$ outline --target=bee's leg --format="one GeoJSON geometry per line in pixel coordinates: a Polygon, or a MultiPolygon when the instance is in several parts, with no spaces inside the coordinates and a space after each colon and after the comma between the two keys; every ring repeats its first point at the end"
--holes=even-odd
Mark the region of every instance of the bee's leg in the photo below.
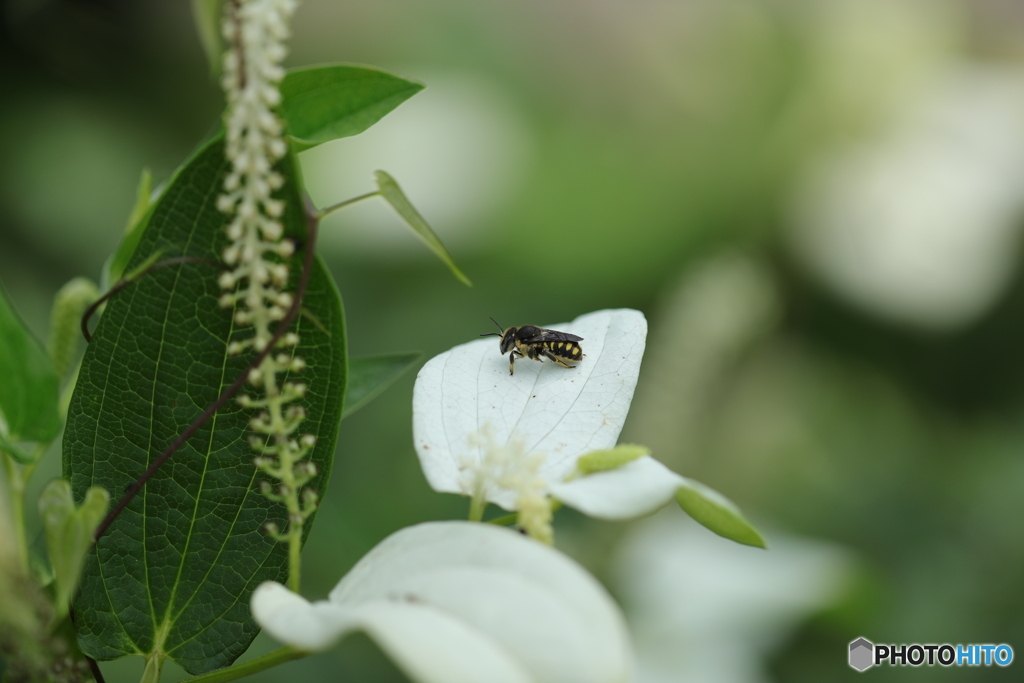
{"type": "Polygon", "coordinates": [[[550,351],[546,349],[542,350],[542,352],[545,357],[554,362],[562,367],[572,369],[576,367],[574,365],[570,365],[565,362],[559,358],[550,351]]]}
{"type": "Polygon", "coordinates": [[[516,355],[516,351],[514,349],[509,356],[509,363],[510,375],[514,375],[514,364],[516,355]]]}

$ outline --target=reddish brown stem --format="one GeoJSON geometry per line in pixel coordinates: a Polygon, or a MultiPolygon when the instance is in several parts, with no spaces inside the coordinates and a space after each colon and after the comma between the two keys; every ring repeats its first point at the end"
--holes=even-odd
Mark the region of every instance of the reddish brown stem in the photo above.
{"type": "Polygon", "coordinates": [[[82,333],[87,343],[91,341],[91,334],[88,329],[88,324],[92,316],[102,304],[150,272],[169,266],[197,262],[204,262],[219,266],[218,262],[200,257],[186,256],[179,256],[166,259],[156,262],[133,276],[119,281],[85,310],[80,323],[82,333]]]}

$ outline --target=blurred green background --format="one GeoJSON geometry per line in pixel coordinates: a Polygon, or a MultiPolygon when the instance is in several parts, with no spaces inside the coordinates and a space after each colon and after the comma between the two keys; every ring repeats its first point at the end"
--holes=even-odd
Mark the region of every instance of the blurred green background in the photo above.
{"type": "MultiPolygon", "coordinates": [[[[640,681],[842,681],[859,675],[846,665],[847,644],[859,636],[883,643],[1009,643],[1024,657],[1024,283],[1020,271],[1024,222],[1024,5],[1014,0],[519,0],[515,2],[380,0],[370,3],[306,0],[295,17],[289,64],[356,61],[422,80],[428,87],[367,133],[302,154],[312,199],[322,207],[373,189],[373,170],[389,170],[436,229],[476,287],[461,287],[378,199],[327,219],[320,247],[344,295],[353,354],[422,350],[428,357],[501,325],[555,324],[594,309],[628,306],[644,311],[652,327],[640,382],[623,439],[649,445],[662,462],[731,496],[767,534],[772,550],[738,554],[674,510],[632,524],[604,524],[561,511],[555,524],[559,546],[586,565],[619,597],[636,638],[640,681]]],[[[96,278],[124,228],[143,166],[163,180],[215,124],[222,108],[185,1],[10,0],[2,5],[0,129],[0,280],[31,327],[44,338],[52,294],[76,274],[96,278]]],[[[304,555],[305,593],[320,599],[359,557],[390,532],[425,519],[464,518],[467,501],[428,490],[411,446],[411,374],[342,425],[333,479],[304,555]]],[[[369,639],[359,636],[326,653],[267,672],[259,680],[403,681],[369,639]]],[[[876,681],[1019,681],[1020,661],[1010,668],[873,669],[876,681]]],[[[138,680],[141,659],[103,664],[108,682],[138,680]]],[[[51,453],[35,488],[59,472],[59,454],[51,453]]],[[[246,658],[274,647],[261,635],[246,658]]],[[[164,680],[184,678],[172,665],[164,680]]]]}

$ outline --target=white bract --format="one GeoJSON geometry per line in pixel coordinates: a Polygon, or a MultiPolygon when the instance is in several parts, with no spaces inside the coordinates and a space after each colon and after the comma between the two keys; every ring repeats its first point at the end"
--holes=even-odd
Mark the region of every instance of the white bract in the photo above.
{"type": "Polygon", "coordinates": [[[519,359],[514,376],[494,339],[482,339],[460,345],[431,359],[418,374],[413,397],[414,444],[429,484],[436,490],[472,496],[471,518],[480,519],[485,501],[518,512],[517,524],[533,537],[550,544],[553,498],[596,518],[627,519],[652,512],[675,497],[689,514],[716,533],[746,544],[763,546],[763,541],[730,501],[703,485],[672,472],[637,447],[622,447],[613,452],[633,397],[646,340],[647,324],[641,312],[627,309],[597,311],[549,328],[582,337],[583,360],[572,370],[551,363],[519,359]]]}
{"type": "Polygon", "coordinates": [[[311,603],[277,583],[265,582],[254,592],[251,605],[254,618],[273,638],[303,651],[322,651],[353,631],[365,630],[412,680],[444,683],[579,681],[599,683],[628,680],[632,667],[632,650],[621,613],[602,586],[573,561],[558,552],[502,527],[457,521],[419,524],[391,535],[358,562],[330,593],[328,600],[311,603]]]}
{"type": "Polygon", "coordinates": [[[572,370],[551,363],[520,359],[510,376],[508,359],[500,353],[498,342],[492,338],[477,340],[456,347],[428,361],[417,377],[413,400],[414,443],[427,479],[434,490],[472,495],[476,502],[489,501],[507,509],[520,511],[520,525],[544,539],[545,511],[550,519],[550,488],[575,475],[578,458],[589,452],[613,447],[622,428],[633,396],[646,339],[647,323],[641,312],[618,308],[586,314],[569,323],[553,324],[549,328],[582,337],[583,360],[572,370]]]}

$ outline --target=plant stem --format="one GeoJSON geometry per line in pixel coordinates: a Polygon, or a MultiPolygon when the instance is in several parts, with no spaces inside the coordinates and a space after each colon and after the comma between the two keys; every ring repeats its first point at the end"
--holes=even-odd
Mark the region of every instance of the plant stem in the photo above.
{"type": "Polygon", "coordinates": [[[298,526],[294,528],[290,525],[288,542],[289,546],[289,565],[288,586],[291,591],[298,594],[300,589],[301,565],[301,549],[302,527],[298,526]]]}
{"type": "Polygon", "coordinates": [[[317,219],[322,219],[328,215],[340,209],[360,201],[371,197],[380,195],[380,191],[374,191],[343,201],[339,203],[317,211],[316,214],[317,219]]]}
{"type": "Polygon", "coordinates": [[[4,451],[3,458],[6,476],[8,481],[11,511],[11,519],[14,529],[18,559],[23,572],[28,576],[29,570],[29,558],[27,538],[27,531],[25,525],[25,493],[27,482],[30,478],[39,460],[45,452],[49,444],[37,444],[32,454],[32,464],[21,465],[14,460],[13,456],[4,451]]]}
{"type": "Polygon", "coordinates": [[[300,651],[286,646],[250,661],[187,679],[182,683],[224,683],[257,673],[281,664],[308,656],[309,653],[300,651]]]}
{"type": "Polygon", "coordinates": [[[484,512],[487,505],[487,501],[482,494],[478,495],[474,495],[471,500],[469,515],[469,521],[476,522],[482,522],[484,512]]]}
{"type": "Polygon", "coordinates": [[[160,652],[152,652],[146,659],[146,664],[140,683],[158,683],[161,675],[163,661],[165,656],[160,652]]]}

